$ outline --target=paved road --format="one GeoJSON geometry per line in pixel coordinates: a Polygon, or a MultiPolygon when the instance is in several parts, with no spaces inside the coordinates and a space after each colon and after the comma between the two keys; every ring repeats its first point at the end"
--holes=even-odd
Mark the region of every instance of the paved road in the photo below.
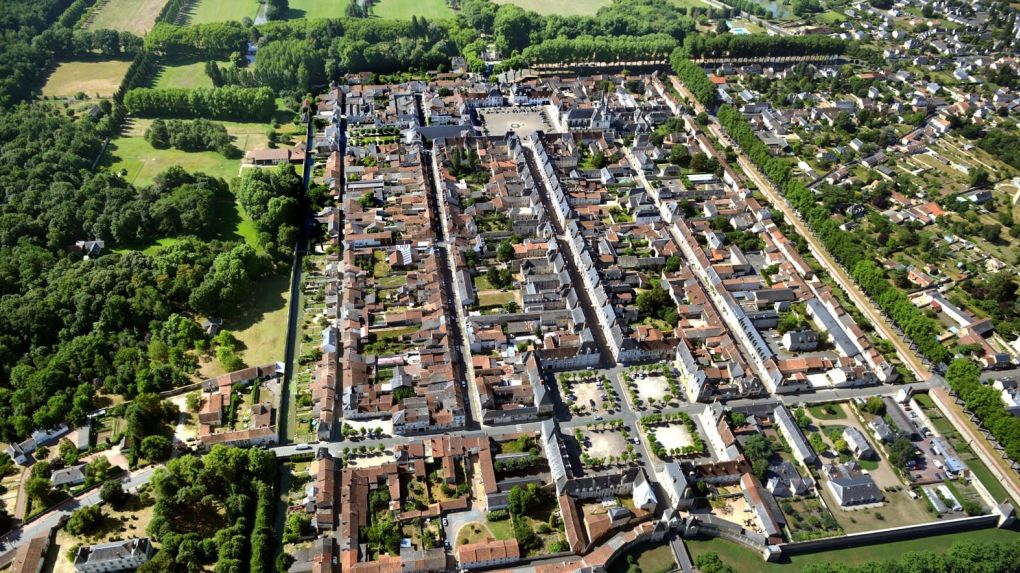
{"type": "Polygon", "coordinates": [[[1016,472],[1004,467],[1002,456],[992,448],[980,433],[974,431],[974,426],[968,422],[966,413],[958,406],[950,393],[940,388],[930,394],[947,407],[943,411],[952,421],[954,426],[965,436],[966,440],[981,460],[991,471],[998,482],[1015,502],[1020,503],[1020,477],[1017,476],[1016,472]]]}
{"type": "MultiPolygon", "coordinates": [[[[459,356],[456,362],[462,371],[460,381],[466,381],[465,393],[469,401],[467,415],[480,425],[482,421],[481,401],[472,366],[467,362],[470,355],[470,345],[467,335],[466,306],[460,297],[459,278],[454,271],[454,257],[449,225],[450,216],[445,196],[437,184],[441,180],[437,158],[433,150],[428,150],[422,161],[429,161],[430,167],[425,169],[435,204],[439,210],[440,225],[438,230],[440,238],[439,244],[444,262],[444,274],[447,284],[449,303],[456,317],[456,331],[453,335],[459,356]]],[[[469,422],[467,427],[473,427],[469,422]]]]}
{"type": "MultiPolygon", "coordinates": [[[[11,531],[0,539],[0,566],[9,561],[17,548],[35,538],[48,534],[51,529],[59,525],[62,518],[69,515],[78,508],[100,504],[100,488],[96,488],[78,496],[67,500],[52,510],[24,526],[11,531]]],[[[158,466],[154,466],[135,471],[120,481],[126,491],[135,491],[139,487],[149,482],[158,466]]]]}

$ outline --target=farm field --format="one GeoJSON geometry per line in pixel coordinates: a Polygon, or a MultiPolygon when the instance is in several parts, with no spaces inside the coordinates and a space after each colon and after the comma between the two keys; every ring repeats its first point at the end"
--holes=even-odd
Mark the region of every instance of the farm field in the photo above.
{"type": "Polygon", "coordinates": [[[711,552],[717,553],[725,564],[732,568],[735,573],[796,573],[809,564],[840,563],[850,566],[874,560],[897,559],[905,553],[915,551],[929,551],[942,554],[957,542],[981,542],[1014,543],[1020,540],[1020,531],[1013,529],[985,529],[969,532],[933,536],[911,540],[885,543],[845,549],[784,557],[777,563],[765,562],[760,555],[742,546],[721,539],[701,540],[684,540],[692,558],[711,552]]]}
{"type": "Polygon", "coordinates": [[[255,0],[199,0],[189,12],[188,23],[195,24],[239,20],[245,16],[254,19],[259,8],[259,2],[255,0]]]}
{"type": "Polygon", "coordinates": [[[531,10],[543,15],[555,14],[564,16],[585,15],[594,15],[600,8],[611,4],[611,0],[581,0],[574,2],[552,2],[541,0],[493,0],[498,4],[515,4],[527,10],[531,10]]]}
{"type": "Polygon", "coordinates": [[[155,24],[155,19],[168,0],[109,0],[97,13],[88,27],[93,30],[100,29],[111,29],[121,31],[127,31],[141,36],[148,32],[155,24]]]}
{"type": "Polygon", "coordinates": [[[129,60],[110,60],[106,61],[77,61],[60,63],[48,79],[42,90],[43,96],[58,97],[67,97],[82,92],[91,97],[98,95],[102,97],[109,97],[117,91],[131,63],[129,60]]]}
{"type": "MultiPolygon", "coordinates": [[[[381,0],[372,7],[372,14],[380,18],[409,20],[413,16],[425,17],[430,20],[454,18],[455,12],[446,4],[445,0],[381,0]]],[[[541,4],[532,0],[525,0],[526,3],[541,4]]],[[[294,8],[297,2],[292,2],[290,7],[294,8]]],[[[568,12],[556,12],[566,15],[568,12]]],[[[591,0],[597,2],[602,0],[591,0]]]]}

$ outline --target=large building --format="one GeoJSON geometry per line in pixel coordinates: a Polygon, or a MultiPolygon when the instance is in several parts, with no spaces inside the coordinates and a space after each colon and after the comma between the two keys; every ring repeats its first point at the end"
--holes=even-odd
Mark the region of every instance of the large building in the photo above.
{"type": "Polygon", "coordinates": [[[148,538],[131,539],[82,547],[78,549],[74,559],[74,568],[81,573],[91,573],[123,571],[136,569],[148,561],[153,553],[153,549],[148,538]]]}

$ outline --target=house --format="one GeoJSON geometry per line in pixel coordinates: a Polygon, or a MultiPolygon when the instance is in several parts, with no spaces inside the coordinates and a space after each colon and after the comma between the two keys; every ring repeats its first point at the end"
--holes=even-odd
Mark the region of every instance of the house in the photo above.
{"type": "Polygon", "coordinates": [[[868,459],[874,456],[875,452],[873,448],[864,435],[860,430],[853,426],[849,426],[843,429],[842,436],[853,454],[858,458],[868,459]]]}
{"type": "Polygon", "coordinates": [[[10,571],[13,573],[40,573],[45,562],[47,553],[51,540],[51,535],[44,535],[32,539],[27,543],[23,543],[18,549],[14,557],[13,564],[10,571]]]}
{"type": "Polygon", "coordinates": [[[85,481],[84,464],[77,465],[53,471],[50,479],[53,487],[58,488],[65,486],[75,486],[83,484],[85,481]]]}
{"type": "Polygon", "coordinates": [[[484,568],[516,562],[520,559],[521,555],[519,544],[514,538],[509,540],[487,541],[470,544],[462,545],[457,548],[457,556],[460,566],[467,569],[478,568],[484,568]]]}
{"type": "Polygon", "coordinates": [[[766,485],[766,489],[776,497],[790,497],[804,495],[809,491],[813,485],[813,480],[809,477],[805,479],[788,460],[775,465],[769,466],[768,471],[769,476],[766,485]]]}
{"type": "Polygon", "coordinates": [[[248,152],[246,157],[247,161],[256,166],[274,166],[282,163],[301,164],[305,162],[305,154],[303,151],[279,148],[275,149],[269,149],[255,150],[248,152]]]}
{"type": "Polygon", "coordinates": [[[786,350],[791,352],[798,351],[811,351],[818,347],[818,336],[816,332],[809,329],[804,330],[787,332],[783,335],[781,343],[786,350]]]}
{"type": "Polygon", "coordinates": [[[895,433],[889,425],[881,418],[876,418],[867,424],[881,441],[887,443],[892,442],[895,438],[895,433]]]}
{"type": "Polygon", "coordinates": [[[824,466],[824,472],[828,479],[827,483],[830,491],[841,507],[869,506],[882,503],[885,498],[869,474],[862,473],[856,462],[849,462],[845,464],[832,464],[824,466]]]}
{"type": "Polygon", "coordinates": [[[82,573],[119,571],[136,569],[148,561],[153,553],[153,549],[148,538],[137,538],[83,547],[78,549],[73,562],[76,571],[82,573]]]}
{"type": "Polygon", "coordinates": [[[815,453],[802,433],[800,428],[793,419],[784,405],[778,405],[773,413],[776,424],[783,436],[791,446],[795,458],[802,463],[806,465],[814,464],[816,457],[815,453]]]}

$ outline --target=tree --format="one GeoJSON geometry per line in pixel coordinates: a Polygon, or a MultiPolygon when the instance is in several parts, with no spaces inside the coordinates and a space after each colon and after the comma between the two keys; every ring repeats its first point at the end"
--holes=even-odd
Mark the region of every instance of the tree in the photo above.
{"type": "Polygon", "coordinates": [[[514,249],[512,244],[507,240],[502,240],[497,247],[497,260],[501,262],[506,262],[512,260],[514,255],[514,249]]]}
{"type": "Polygon", "coordinates": [[[915,446],[906,436],[897,436],[889,446],[889,458],[891,463],[895,466],[902,469],[905,468],[908,462],[914,459],[915,446]]]}
{"type": "Polygon", "coordinates": [[[525,486],[514,486],[510,491],[508,498],[508,508],[511,514],[517,516],[527,515],[530,510],[536,505],[542,502],[543,494],[542,490],[536,484],[532,483],[525,486]]]}
{"type": "Polygon", "coordinates": [[[696,556],[694,560],[696,568],[704,573],[734,573],[733,569],[723,563],[719,555],[713,552],[709,552],[696,556]]]}
{"type": "Polygon", "coordinates": [[[120,471],[120,468],[113,466],[105,456],[97,456],[85,466],[84,471],[86,477],[85,482],[86,487],[105,481],[115,473],[120,471]]]}
{"type": "Polygon", "coordinates": [[[28,497],[44,507],[49,505],[52,497],[53,489],[50,480],[46,477],[38,476],[34,476],[25,481],[25,492],[28,497]]]}
{"type": "Polygon", "coordinates": [[[975,168],[969,175],[970,186],[979,188],[988,186],[990,179],[988,172],[982,168],[975,168]]]}
{"type": "Polygon", "coordinates": [[[754,434],[745,441],[742,448],[746,457],[750,460],[764,460],[767,462],[771,457],[773,453],[772,443],[766,437],[761,434],[754,434]]]}
{"type": "Polygon", "coordinates": [[[99,505],[93,505],[80,508],[72,513],[65,526],[66,530],[73,535],[78,536],[87,535],[93,533],[96,528],[102,523],[104,516],[102,509],[99,505]]]}
{"type": "Polygon", "coordinates": [[[882,398],[877,396],[870,396],[867,400],[864,406],[865,411],[877,416],[881,416],[885,414],[886,409],[885,404],[882,398]]]}
{"type": "Polygon", "coordinates": [[[144,135],[145,140],[153,147],[159,149],[165,149],[170,147],[170,134],[165,121],[161,119],[155,119],[146,131],[144,135]]]}
{"type": "Polygon", "coordinates": [[[266,6],[265,15],[268,20],[272,20],[285,19],[289,11],[289,0],[266,0],[266,6]]]}
{"type": "Polygon", "coordinates": [[[59,454],[65,465],[70,466],[78,462],[79,452],[77,446],[69,440],[65,439],[59,443],[59,454]]]}
{"type": "Polygon", "coordinates": [[[141,455],[147,460],[155,462],[164,461],[169,458],[172,452],[172,443],[168,438],[158,435],[152,435],[144,438],[141,443],[140,448],[141,455]]]}
{"type": "Polygon", "coordinates": [[[114,480],[110,480],[104,483],[100,491],[100,497],[104,503],[111,505],[110,506],[118,510],[127,499],[127,495],[123,488],[123,485],[118,481],[114,480]]]}

